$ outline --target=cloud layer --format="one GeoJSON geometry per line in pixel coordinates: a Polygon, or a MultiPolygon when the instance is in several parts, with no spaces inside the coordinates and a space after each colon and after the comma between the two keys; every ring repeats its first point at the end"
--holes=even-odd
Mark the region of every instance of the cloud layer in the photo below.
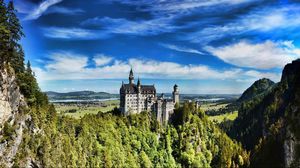
{"type": "Polygon", "coordinates": [[[43,28],[44,36],[45,36],[49,38],[59,39],[76,40],[87,40],[100,39],[104,39],[108,37],[108,36],[109,35],[104,32],[92,30],[85,29],[79,28],[72,28],[74,27],[68,28],[54,27],[50,27],[48,28],[43,28]]]}
{"type": "Polygon", "coordinates": [[[239,38],[239,36],[256,34],[265,37],[270,37],[270,38],[278,36],[278,37],[283,38],[288,36],[284,33],[287,31],[293,31],[300,27],[300,7],[295,5],[279,6],[263,6],[251,11],[247,13],[226,21],[225,23],[214,23],[210,25],[204,27],[194,32],[188,34],[188,35],[180,38],[184,39],[189,40],[195,43],[199,43],[206,44],[215,41],[221,40],[229,36],[239,38]]]}
{"type": "Polygon", "coordinates": [[[228,79],[241,80],[245,78],[249,79],[266,77],[275,80],[279,80],[279,75],[275,73],[265,73],[253,70],[247,71],[238,68],[223,70],[217,70],[205,65],[184,65],[173,62],[167,62],[132,58],[125,61],[116,60],[111,57],[106,56],[102,54],[96,55],[93,60],[96,67],[88,67],[88,58],[89,57],[68,52],[60,52],[58,53],[52,53],[50,57],[51,61],[47,63],[44,69],[35,67],[34,69],[39,80],[59,80],[82,79],[122,79],[127,78],[130,69],[132,66],[136,74],[142,78],[151,79],[189,79],[193,80],[200,79],[213,79],[226,80],[228,79]]]}
{"type": "Polygon", "coordinates": [[[218,88],[226,87],[232,90],[242,85],[244,89],[255,80],[265,77],[278,81],[282,69],[285,64],[300,56],[299,42],[300,36],[300,3],[293,1],[280,2],[265,0],[176,0],[169,1],[163,0],[100,0],[87,2],[76,0],[69,1],[65,0],[33,0],[29,1],[15,0],[20,17],[26,18],[24,30],[28,36],[24,43],[27,58],[40,61],[33,62],[39,80],[52,82],[56,81],[78,79],[83,81],[87,79],[125,79],[129,70],[132,65],[136,74],[142,78],[152,80],[161,79],[169,81],[187,80],[187,88],[195,87],[195,80],[200,81],[198,87],[202,88],[201,81],[208,82],[207,87],[214,86],[218,82],[218,88]]]}
{"type": "Polygon", "coordinates": [[[33,11],[26,16],[25,20],[31,20],[39,18],[42,14],[43,16],[44,11],[45,13],[49,7],[59,3],[63,1],[64,0],[46,0],[44,1],[37,6],[33,11]]]}
{"type": "Polygon", "coordinates": [[[196,54],[203,55],[204,53],[198,50],[182,46],[178,46],[170,44],[163,44],[165,43],[161,44],[163,47],[173,50],[181,52],[191,53],[196,54]]]}
{"type": "Polygon", "coordinates": [[[93,59],[94,63],[95,61],[96,66],[101,66],[109,64],[113,59],[112,57],[104,55],[105,54],[97,54],[93,59]]]}
{"type": "Polygon", "coordinates": [[[212,55],[216,56],[228,64],[232,64],[239,67],[244,67],[260,69],[282,68],[288,63],[295,59],[300,57],[300,50],[295,47],[291,41],[287,41],[275,43],[269,40],[262,43],[254,44],[244,41],[222,47],[206,47],[207,51],[211,53],[212,55]]]}

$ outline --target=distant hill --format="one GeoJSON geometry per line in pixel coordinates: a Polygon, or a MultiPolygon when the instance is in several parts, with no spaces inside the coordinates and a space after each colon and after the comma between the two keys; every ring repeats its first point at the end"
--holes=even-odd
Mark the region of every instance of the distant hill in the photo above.
{"type": "Polygon", "coordinates": [[[300,86],[300,60],[296,60],[291,63],[286,65],[283,71],[281,81],[275,85],[271,82],[267,80],[263,81],[259,81],[254,84],[262,88],[261,90],[267,89],[273,86],[269,92],[262,96],[253,96],[257,90],[251,88],[243,94],[245,99],[253,98],[241,104],[238,116],[234,123],[229,135],[242,143],[244,147],[251,151],[251,165],[254,167],[300,167],[300,86]],[[261,87],[261,83],[264,83],[264,87],[261,87]]]}
{"type": "Polygon", "coordinates": [[[112,98],[116,98],[119,96],[116,94],[111,94],[106,92],[102,92],[86,91],[78,91],[72,92],[62,93],[50,91],[49,92],[45,92],[50,100],[62,100],[71,99],[80,100],[97,99],[105,99],[112,98]]]}
{"type": "Polygon", "coordinates": [[[269,91],[275,84],[274,82],[269,79],[264,78],[259,80],[258,80],[253,83],[241,96],[241,97],[236,101],[240,103],[246,101],[247,101],[254,98],[254,97],[262,95],[269,91]]]}

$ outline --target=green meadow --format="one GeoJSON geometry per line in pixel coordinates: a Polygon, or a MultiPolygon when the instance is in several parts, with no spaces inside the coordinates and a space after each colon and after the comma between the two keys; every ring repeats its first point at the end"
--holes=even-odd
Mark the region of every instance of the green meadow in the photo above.
{"type": "Polygon", "coordinates": [[[98,112],[102,112],[104,113],[113,110],[114,108],[119,106],[119,100],[107,100],[109,101],[104,101],[102,105],[98,105],[90,104],[86,105],[74,104],[55,104],[55,107],[58,113],[62,115],[70,116],[78,119],[83,117],[84,115],[89,114],[97,114],[98,112]]]}
{"type": "Polygon", "coordinates": [[[238,111],[233,111],[235,112],[232,112],[220,115],[215,116],[211,116],[207,117],[210,118],[208,119],[217,123],[220,123],[224,121],[225,120],[234,120],[236,119],[238,115],[238,111]]]}

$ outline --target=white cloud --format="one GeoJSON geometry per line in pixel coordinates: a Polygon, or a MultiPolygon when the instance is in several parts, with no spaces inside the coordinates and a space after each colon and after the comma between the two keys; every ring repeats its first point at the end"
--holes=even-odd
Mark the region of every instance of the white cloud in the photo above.
{"type": "Polygon", "coordinates": [[[84,40],[99,39],[103,39],[108,37],[108,34],[102,31],[97,31],[85,29],[77,28],[71,28],[55,27],[51,27],[49,28],[43,28],[44,33],[44,37],[45,36],[49,38],[68,39],[79,39],[84,40]]]}
{"type": "Polygon", "coordinates": [[[225,62],[231,64],[241,67],[245,67],[261,69],[282,68],[286,64],[299,57],[299,50],[291,42],[287,41],[275,43],[269,40],[262,43],[254,44],[250,43],[246,41],[241,41],[237,43],[226,46],[220,47],[206,47],[206,50],[212,54],[212,55],[216,56],[221,59],[225,62]]]}
{"type": "Polygon", "coordinates": [[[212,41],[220,39],[227,36],[234,35],[240,35],[244,34],[248,32],[252,32],[256,31],[261,33],[265,33],[272,32],[279,30],[284,31],[287,29],[295,29],[300,27],[300,7],[292,6],[287,6],[283,7],[271,7],[261,8],[252,11],[244,15],[239,16],[238,18],[228,22],[228,23],[221,25],[213,25],[205,27],[196,32],[190,34],[186,37],[181,37],[196,43],[202,42],[200,43],[208,43],[212,41]]]}
{"type": "MultiPolygon", "coordinates": [[[[193,80],[206,79],[231,80],[246,79],[246,78],[257,79],[265,77],[269,77],[273,80],[278,81],[278,74],[268,73],[264,73],[257,71],[245,71],[237,68],[231,69],[219,70],[203,65],[184,65],[173,62],[165,62],[153,60],[149,60],[132,58],[126,61],[114,60],[110,57],[101,55],[107,61],[98,62],[98,65],[102,64],[102,66],[97,66],[94,68],[89,67],[88,62],[88,56],[80,55],[68,52],[61,52],[57,53],[52,53],[50,57],[52,61],[48,62],[43,68],[33,68],[39,81],[54,80],[90,79],[122,79],[127,78],[131,65],[134,69],[135,75],[145,79],[189,79],[193,80]],[[107,64],[113,60],[113,64],[107,64]]],[[[100,57],[95,57],[94,60],[98,58],[100,57]]],[[[95,63],[97,65],[96,60],[95,63]]]]}
{"type": "Polygon", "coordinates": [[[82,55],[75,55],[71,53],[67,52],[58,52],[56,53],[52,53],[51,56],[52,61],[45,66],[45,68],[49,70],[54,72],[58,72],[71,73],[84,71],[85,66],[87,66],[88,60],[88,58],[82,55]]]}
{"type": "Polygon", "coordinates": [[[104,55],[105,54],[100,54],[96,55],[93,59],[96,64],[96,66],[101,66],[106,65],[112,61],[113,59],[112,57],[104,55]]]}
{"type": "Polygon", "coordinates": [[[82,26],[87,26],[98,27],[102,29],[105,29],[106,32],[111,33],[118,34],[122,34],[145,35],[154,35],[167,32],[172,32],[182,27],[180,26],[174,26],[172,23],[174,18],[171,16],[167,16],[169,17],[161,17],[148,20],[130,20],[123,18],[115,18],[105,17],[101,18],[97,17],[89,19],[86,20],[81,23],[82,26]]]}
{"type": "Polygon", "coordinates": [[[46,0],[44,1],[38,5],[35,9],[25,17],[25,20],[32,20],[37,19],[41,16],[42,16],[44,12],[46,12],[48,8],[54,5],[63,1],[64,0],[46,0]]]}
{"type": "Polygon", "coordinates": [[[156,10],[171,11],[177,12],[180,11],[185,10],[189,10],[197,8],[209,7],[214,6],[214,7],[220,5],[235,5],[247,2],[249,2],[252,0],[212,0],[208,1],[198,0],[192,1],[188,0],[184,0],[182,1],[178,1],[174,3],[175,2],[167,3],[160,3],[162,4],[158,7],[152,7],[156,9],[156,10]]]}
{"type": "Polygon", "coordinates": [[[77,8],[70,8],[55,6],[51,7],[48,11],[47,9],[47,14],[53,13],[57,13],[69,15],[75,15],[84,13],[85,11],[81,9],[77,8]]]}
{"type": "Polygon", "coordinates": [[[154,15],[159,14],[164,14],[169,13],[167,14],[174,13],[188,13],[192,10],[195,9],[213,7],[222,6],[226,6],[227,7],[241,4],[255,1],[257,0],[211,0],[207,1],[199,0],[178,0],[168,1],[162,0],[164,1],[150,0],[141,0],[137,1],[133,0],[112,0],[125,4],[137,6],[139,10],[144,11],[149,11],[153,13],[154,15]]]}
{"type": "Polygon", "coordinates": [[[173,32],[182,28],[187,27],[186,25],[181,26],[177,26],[173,24],[174,16],[168,16],[166,17],[161,17],[148,20],[129,20],[124,18],[96,17],[88,19],[80,23],[80,25],[85,28],[71,27],[72,28],[61,27],[56,27],[44,28],[44,35],[50,38],[73,39],[103,39],[115,34],[124,34],[144,36],[155,35],[165,33],[173,32]]]}
{"type": "Polygon", "coordinates": [[[182,65],[177,63],[171,62],[163,62],[151,60],[131,59],[130,58],[128,62],[132,67],[134,67],[135,71],[140,74],[141,77],[150,78],[158,78],[165,79],[163,78],[176,79],[222,79],[233,78],[242,70],[238,69],[233,69],[221,71],[216,70],[204,65],[182,65]]]}
{"type": "Polygon", "coordinates": [[[300,9],[299,7],[295,7],[287,6],[288,7],[277,8],[273,8],[260,11],[253,13],[242,19],[240,24],[241,24],[245,27],[247,27],[252,30],[268,31],[271,30],[281,28],[295,27],[300,26],[300,16],[299,11],[300,13],[300,9]]]}
{"type": "MultiPolygon", "coordinates": [[[[189,14],[196,9],[203,8],[231,6],[252,2],[258,0],[211,0],[207,1],[199,0],[177,0],[173,1],[141,0],[137,1],[131,0],[112,0],[124,4],[135,6],[136,10],[146,11],[152,14],[152,19],[144,20],[137,19],[135,20],[129,20],[124,18],[96,17],[88,19],[84,21],[80,25],[87,26],[99,27],[111,33],[121,34],[148,35],[154,35],[164,33],[173,32],[180,29],[190,27],[192,26],[188,24],[175,24],[176,19],[180,18],[189,14]]],[[[108,3],[112,3],[109,0],[108,3]]]]}
{"type": "Polygon", "coordinates": [[[178,46],[170,44],[161,44],[163,47],[173,50],[182,52],[191,53],[203,55],[204,53],[201,52],[201,51],[194,49],[181,46],[178,46]]]}

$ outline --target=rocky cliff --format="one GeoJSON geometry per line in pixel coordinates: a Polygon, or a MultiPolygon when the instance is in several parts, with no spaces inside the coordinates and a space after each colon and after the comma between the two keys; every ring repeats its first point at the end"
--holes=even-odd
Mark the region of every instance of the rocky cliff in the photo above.
{"type": "Polygon", "coordinates": [[[22,96],[19,89],[19,88],[17,84],[15,75],[13,73],[9,73],[8,70],[4,70],[0,71],[0,125],[2,125],[2,124],[10,119],[11,122],[13,122],[15,118],[13,117],[19,112],[19,108],[26,105],[23,94],[22,96]]]}
{"type": "Polygon", "coordinates": [[[20,144],[22,140],[23,133],[23,129],[25,126],[25,120],[29,118],[29,116],[23,115],[22,111],[27,108],[26,102],[23,95],[20,92],[13,70],[2,69],[0,72],[0,129],[1,127],[0,136],[0,165],[7,167],[11,167],[13,164],[13,160],[18,150],[20,144]]]}
{"type": "Polygon", "coordinates": [[[283,73],[281,81],[288,85],[288,94],[284,95],[289,98],[290,102],[288,102],[287,110],[286,108],[285,110],[286,119],[285,128],[286,131],[283,138],[284,159],[284,162],[286,166],[291,167],[300,167],[300,58],[292,63],[287,65],[286,66],[283,71],[283,73]]]}
{"type": "Polygon", "coordinates": [[[238,118],[236,119],[230,132],[231,136],[239,140],[247,149],[252,151],[252,156],[251,165],[254,167],[258,166],[269,167],[295,167],[300,166],[300,85],[300,60],[296,60],[291,63],[286,65],[283,71],[281,81],[272,87],[269,92],[262,96],[256,97],[242,104],[240,109],[238,118]]]}

